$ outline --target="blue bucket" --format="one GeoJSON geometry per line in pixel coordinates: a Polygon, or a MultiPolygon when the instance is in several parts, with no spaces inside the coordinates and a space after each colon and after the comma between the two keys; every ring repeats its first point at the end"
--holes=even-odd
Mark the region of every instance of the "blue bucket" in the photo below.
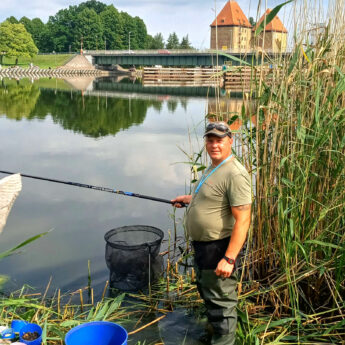
{"type": "Polygon", "coordinates": [[[127,332],[124,328],[119,325],[115,323],[103,321],[96,322],[91,322],[80,325],[72,329],[67,333],[65,337],[65,341],[66,345],[127,345],[127,340],[128,336],[127,332]]]}
{"type": "Polygon", "coordinates": [[[19,333],[22,327],[23,327],[29,323],[29,322],[21,320],[13,320],[11,324],[11,326],[12,330],[16,333],[19,333]]]}
{"type": "Polygon", "coordinates": [[[42,341],[42,329],[39,325],[31,323],[29,323],[21,327],[19,334],[21,344],[22,343],[29,345],[41,345],[42,341]],[[33,332],[37,332],[39,336],[37,339],[31,341],[23,339],[23,335],[28,332],[33,333],[33,332]]]}

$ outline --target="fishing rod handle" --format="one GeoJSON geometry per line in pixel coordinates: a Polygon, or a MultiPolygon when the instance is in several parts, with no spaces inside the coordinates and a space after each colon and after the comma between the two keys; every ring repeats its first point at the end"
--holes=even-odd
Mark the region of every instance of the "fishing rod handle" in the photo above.
{"type": "MultiPolygon", "coordinates": [[[[132,196],[136,197],[150,200],[160,202],[167,203],[172,205],[176,204],[170,200],[144,195],[141,194],[128,192],[116,191],[122,194],[124,194],[128,196],[132,196]]],[[[179,202],[179,205],[180,203],[182,207],[186,207],[189,205],[182,202],[179,202]]]]}

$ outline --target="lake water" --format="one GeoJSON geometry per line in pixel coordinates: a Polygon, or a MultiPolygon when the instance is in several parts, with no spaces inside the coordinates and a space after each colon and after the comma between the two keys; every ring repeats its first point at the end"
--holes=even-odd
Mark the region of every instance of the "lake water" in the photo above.
{"type": "MultiPolygon", "coordinates": [[[[209,108],[206,88],[144,88],[141,84],[125,80],[119,83],[109,79],[102,79],[97,81],[75,80],[66,81],[45,79],[32,82],[24,79],[19,81],[3,80],[0,89],[0,169],[40,176],[107,187],[170,199],[189,190],[190,166],[180,163],[188,160],[181,149],[189,153],[201,149],[205,115],[209,108]]],[[[76,290],[88,284],[88,260],[90,260],[92,284],[96,298],[100,296],[109,274],[104,257],[105,242],[104,235],[108,230],[121,226],[141,224],[154,226],[164,230],[166,240],[169,229],[173,229],[172,207],[167,204],[47,182],[23,178],[23,188],[15,203],[0,237],[0,253],[39,233],[52,230],[49,234],[21,249],[19,253],[0,261],[0,275],[7,275],[9,280],[4,287],[4,291],[13,291],[27,284],[37,291],[43,291],[52,276],[51,290],[52,294],[58,288],[65,292],[76,290]]],[[[181,328],[181,337],[185,336],[186,323],[195,324],[182,312],[183,322],[177,322],[176,329],[181,328]]],[[[170,328],[180,316],[176,312],[160,324],[170,328]]],[[[178,209],[177,217],[182,218],[183,211],[178,209]]],[[[197,325],[189,334],[200,330],[197,325]]],[[[178,231],[183,234],[181,224],[178,231]]]]}

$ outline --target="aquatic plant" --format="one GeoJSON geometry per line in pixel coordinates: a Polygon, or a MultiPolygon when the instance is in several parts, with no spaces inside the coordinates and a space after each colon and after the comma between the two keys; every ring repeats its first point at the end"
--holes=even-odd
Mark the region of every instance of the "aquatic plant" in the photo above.
{"type": "MultiPolygon", "coordinates": [[[[0,251],[0,260],[1,260],[6,257],[14,254],[18,252],[18,250],[32,242],[49,233],[51,231],[47,231],[49,232],[42,233],[29,238],[22,242],[16,246],[12,248],[1,253],[0,251]]],[[[7,276],[1,275],[0,276],[0,288],[3,286],[8,279],[7,276]]]]}

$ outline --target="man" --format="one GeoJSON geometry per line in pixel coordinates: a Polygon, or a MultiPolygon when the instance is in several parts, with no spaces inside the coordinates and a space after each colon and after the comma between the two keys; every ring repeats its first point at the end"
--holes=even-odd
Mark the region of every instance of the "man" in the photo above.
{"type": "Polygon", "coordinates": [[[236,308],[237,302],[237,294],[236,290],[237,282],[234,272],[235,261],[246,239],[251,217],[251,186],[249,174],[233,155],[232,150],[233,139],[229,128],[225,122],[208,123],[204,134],[206,150],[211,159],[212,164],[206,170],[194,189],[192,195],[185,195],[179,196],[172,200],[175,207],[181,207],[182,203],[189,204],[186,214],[185,223],[188,235],[192,238],[195,255],[195,264],[198,290],[205,303],[208,319],[213,329],[211,344],[218,345],[231,345],[235,343],[235,337],[237,318],[236,308]]]}

